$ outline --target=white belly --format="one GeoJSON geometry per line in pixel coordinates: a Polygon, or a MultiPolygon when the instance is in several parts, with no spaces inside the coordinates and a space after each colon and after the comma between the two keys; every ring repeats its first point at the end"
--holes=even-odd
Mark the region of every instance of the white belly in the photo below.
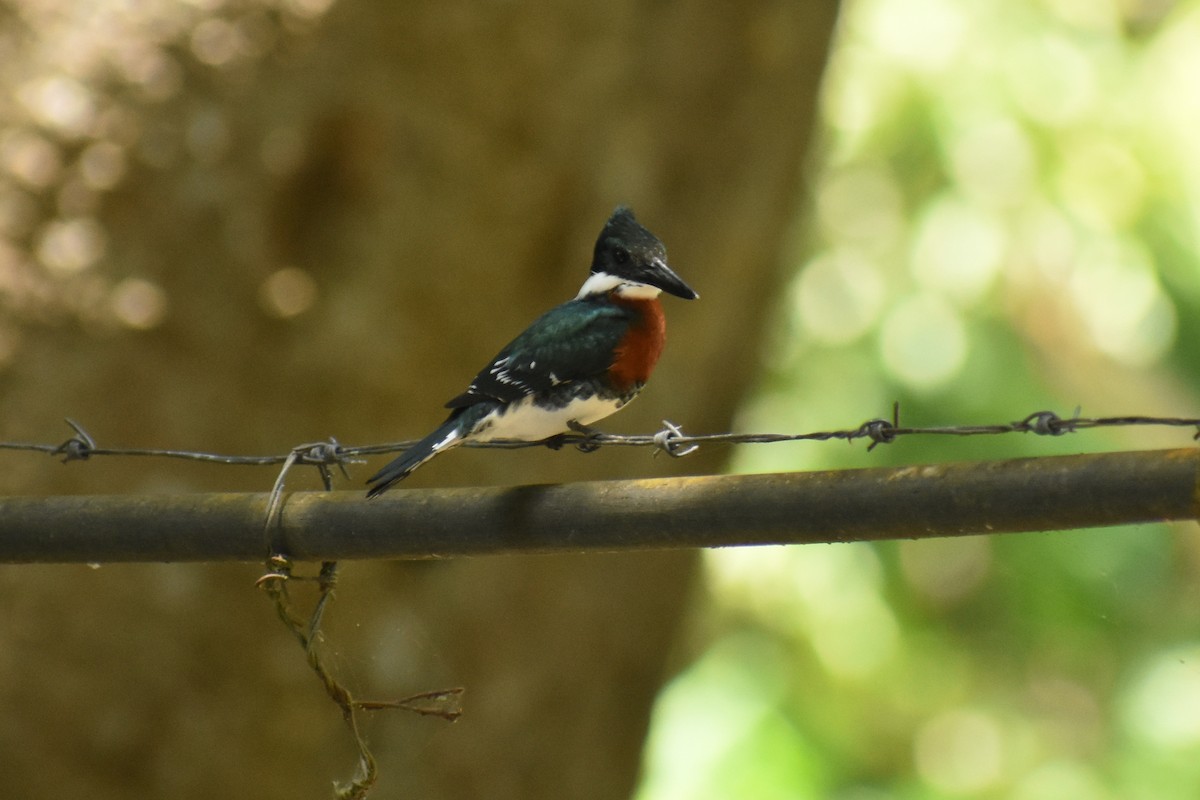
{"type": "Polygon", "coordinates": [[[574,420],[583,425],[589,425],[612,414],[622,406],[617,400],[591,398],[575,400],[560,409],[547,409],[534,406],[530,399],[525,399],[509,407],[505,413],[496,413],[485,418],[469,439],[482,441],[505,439],[536,441],[571,431],[567,422],[574,420]]]}

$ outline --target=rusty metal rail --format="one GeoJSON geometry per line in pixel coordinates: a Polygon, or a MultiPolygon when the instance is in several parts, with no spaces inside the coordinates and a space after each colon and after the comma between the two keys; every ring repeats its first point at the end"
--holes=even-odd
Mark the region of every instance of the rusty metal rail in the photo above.
{"type": "Polygon", "coordinates": [[[0,499],[0,563],[263,560],[272,545],[294,560],[415,559],[512,553],[589,552],[898,539],[1078,528],[1197,518],[1200,450],[1191,448],[868,469],[756,475],[733,475],[504,487],[398,490],[367,503],[361,491],[287,493],[273,530],[265,531],[268,494],[17,497],[0,499]]]}

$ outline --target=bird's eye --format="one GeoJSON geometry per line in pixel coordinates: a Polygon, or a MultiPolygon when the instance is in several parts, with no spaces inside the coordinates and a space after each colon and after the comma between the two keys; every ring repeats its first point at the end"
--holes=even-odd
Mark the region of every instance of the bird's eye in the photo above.
{"type": "Polygon", "coordinates": [[[629,253],[625,248],[617,247],[614,253],[614,259],[619,264],[626,264],[629,260],[629,253]]]}

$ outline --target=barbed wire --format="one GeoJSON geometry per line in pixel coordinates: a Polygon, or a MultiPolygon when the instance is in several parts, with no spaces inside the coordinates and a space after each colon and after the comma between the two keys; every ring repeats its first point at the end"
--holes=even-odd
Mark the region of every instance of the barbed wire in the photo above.
{"type": "MultiPolygon", "coordinates": [[[[1194,428],[1193,439],[1200,439],[1200,418],[1136,415],[1105,417],[1082,417],[1078,408],[1069,418],[1047,410],[1034,412],[1019,420],[1004,423],[936,426],[901,426],[897,403],[890,420],[875,417],[853,428],[797,433],[732,433],[688,434],[677,424],[664,420],[662,429],[652,434],[610,434],[590,430],[559,435],[543,441],[500,440],[464,443],[467,447],[513,449],[546,446],[557,449],[569,445],[588,452],[604,447],[651,447],[672,457],[685,457],[705,445],[733,445],[840,440],[851,442],[869,440],[868,452],[881,444],[889,444],[904,436],[988,436],[1017,433],[1044,436],[1060,436],[1091,429],[1142,426],[1194,428]]],[[[346,464],[362,463],[362,457],[397,452],[412,446],[416,440],[358,446],[343,446],[336,438],[297,445],[285,453],[265,455],[236,455],[180,449],[115,447],[102,447],[81,424],[70,418],[65,420],[75,434],[61,443],[0,442],[0,450],[38,452],[62,457],[63,463],[106,456],[171,458],[234,465],[306,465],[327,468],[335,466],[346,476],[346,464]]]]}
{"type": "MultiPolygon", "coordinates": [[[[256,583],[270,597],[279,618],[304,651],[306,661],[343,717],[357,755],[355,774],[349,782],[334,787],[337,800],[365,800],[378,782],[378,767],[361,729],[360,712],[395,709],[455,721],[461,714],[462,687],[419,692],[396,700],[361,700],[332,672],[323,653],[321,624],[338,580],[338,561],[323,561],[316,575],[297,575],[279,537],[279,523],[287,475],[298,466],[316,466],[325,491],[333,491],[332,468],[336,467],[348,478],[348,464],[361,463],[364,456],[392,453],[411,447],[414,441],[347,447],[335,438],[293,446],[287,453],[272,455],[235,455],[179,449],[103,447],[78,421],[66,419],[74,434],[59,444],[0,441],[0,450],[35,452],[61,457],[64,463],[106,456],[171,458],[232,465],[280,465],[268,499],[262,531],[266,570],[256,583]],[[289,588],[295,581],[315,584],[317,595],[307,614],[300,610],[289,588]]],[[[802,433],[741,433],[687,434],[678,424],[664,420],[661,430],[651,434],[623,435],[602,433],[575,426],[571,432],[539,442],[517,441],[467,442],[466,446],[508,449],[541,446],[574,446],[587,453],[608,446],[649,447],[673,457],[685,457],[705,445],[731,445],[840,440],[848,442],[868,441],[868,451],[908,436],[987,436],[1022,433],[1043,436],[1059,436],[1091,429],[1139,426],[1194,428],[1193,439],[1200,439],[1200,418],[1144,416],[1083,417],[1078,408],[1068,418],[1051,411],[1037,411],[1017,421],[985,425],[903,426],[897,402],[892,409],[891,419],[873,418],[853,428],[802,433]]]]}

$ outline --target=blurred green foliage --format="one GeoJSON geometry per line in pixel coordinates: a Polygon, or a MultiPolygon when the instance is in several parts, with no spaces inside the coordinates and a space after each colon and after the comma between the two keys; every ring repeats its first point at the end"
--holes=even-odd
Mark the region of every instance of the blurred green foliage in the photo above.
{"type": "MultiPolygon", "coordinates": [[[[900,402],[903,423],[961,424],[1011,421],[1042,408],[1093,415],[1140,414],[1195,416],[1200,405],[1200,146],[1200,3],[1144,0],[856,0],[847,3],[823,98],[825,144],[812,163],[813,203],[798,238],[797,275],[788,292],[758,397],[742,415],[743,430],[791,432],[853,427],[900,402]]],[[[697,625],[698,658],[666,688],[657,707],[639,800],[730,798],[1018,798],[1022,800],[1200,797],[1200,535],[1189,524],[866,545],[751,549],[713,553],[707,559],[710,603],[697,625]]],[[[834,443],[745,447],[735,462],[740,471],[768,471],[1187,445],[1186,435],[1135,430],[1044,438],[906,439],[870,452],[834,443]]]]}

